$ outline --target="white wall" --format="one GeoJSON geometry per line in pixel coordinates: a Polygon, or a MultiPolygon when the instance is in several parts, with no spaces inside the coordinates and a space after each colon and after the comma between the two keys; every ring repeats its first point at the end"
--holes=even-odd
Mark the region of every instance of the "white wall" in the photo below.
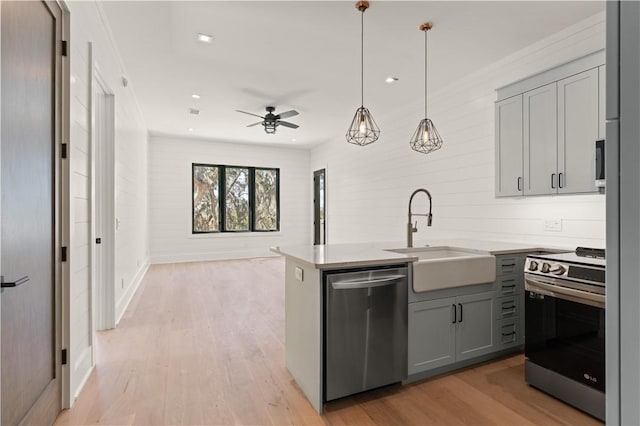
{"type": "Polygon", "coordinates": [[[121,79],[123,75],[120,57],[111,40],[108,28],[104,22],[99,5],[94,2],[68,2],[71,27],[70,52],[71,70],[70,104],[70,236],[69,265],[71,277],[70,284],[70,329],[68,339],[70,378],[69,398],[72,404],[93,366],[91,318],[91,252],[92,244],[90,232],[91,208],[91,106],[90,89],[91,85],[89,43],[93,42],[93,59],[101,75],[115,96],[116,148],[116,215],[122,223],[116,234],[115,292],[118,312],[122,312],[148,264],[146,171],[147,143],[146,130],[131,88],[124,88],[121,79]]]}
{"type": "Polygon", "coordinates": [[[220,142],[207,140],[152,136],[149,142],[149,210],[151,263],[157,263],[267,256],[272,255],[268,247],[303,244],[309,244],[312,233],[311,216],[311,201],[312,176],[309,165],[309,151],[220,142]],[[203,163],[280,168],[280,231],[272,233],[208,234],[193,235],[191,231],[191,214],[192,192],[191,163],[203,163]]]}
{"type": "MultiPolygon", "coordinates": [[[[420,187],[427,188],[433,194],[434,212],[433,228],[427,228],[423,218],[419,218],[417,241],[441,238],[486,238],[565,246],[583,245],[605,247],[605,197],[601,195],[571,195],[517,199],[496,199],[494,195],[494,104],[497,88],[603,48],[605,44],[604,14],[600,14],[531,46],[444,88],[430,88],[429,106],[430,114],[444,140],[442,149],[426,156],[410,151],[408,141],[418,124],[423,106],[421,82],[416,82],[416,103],[406,110],[395,112],[393,119],[381,126],[381,137],[378,142],[363,148],[348,144],[345,140],[332,141],[314,149],[311,156],[312,170],[327,167],[328,242],[405,241],[408,201],[412,191],[420,187]],[[543,231],[544,219],[562,219],[562,232],[543,231]]],[[[426,197],[414,200],[414,213],[426,209],[426,197]]]]}

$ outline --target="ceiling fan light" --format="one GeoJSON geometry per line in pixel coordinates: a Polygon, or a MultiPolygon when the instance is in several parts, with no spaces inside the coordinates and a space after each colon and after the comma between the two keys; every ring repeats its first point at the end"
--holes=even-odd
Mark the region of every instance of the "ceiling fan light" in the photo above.
{"type": "Polygon", "coordinates": [[[361,146],[365,146],[378,140],[380,134],[380,130],[367,108],[362,106],[357,109],[346,135],[347,142],[361,146]]]}
{"type": "Polygon", "coordinates": [[[426,118],[421,120],[410,141],[410,145],[413,150],[425,154],[427,154],[441,148],[443,143],[443,141],[431,119],[426,118]]]}

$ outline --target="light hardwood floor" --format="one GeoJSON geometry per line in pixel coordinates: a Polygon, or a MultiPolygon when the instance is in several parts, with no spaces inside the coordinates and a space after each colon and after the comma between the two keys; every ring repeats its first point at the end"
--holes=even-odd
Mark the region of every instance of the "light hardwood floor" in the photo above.
{"type": "Polygon", "coordinates": [[[280,258],[159,265],[151,267],[117,329],[98,333],[97,344],[98,364],[72,408],[63,412],[55,423],[59,425],[97,424],[140,425],[181,424],[318,424],[353,425],[360,424],[465,425],[581,425],[602,424],[596,420],[526,385],[523,379],[523,356],[519,355],[408,386],[392,386],[327,404],[325,413],[321,418],[311,407],[285,367],[284,336],[284,261],[280,258]]]}

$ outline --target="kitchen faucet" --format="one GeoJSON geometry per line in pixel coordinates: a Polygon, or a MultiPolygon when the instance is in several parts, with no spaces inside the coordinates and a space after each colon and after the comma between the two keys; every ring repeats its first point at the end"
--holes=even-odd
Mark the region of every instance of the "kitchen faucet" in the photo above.
{"type": "Polygon", "coordinates": [[[407,247],[409,248],[413,247],[413,233],[417,232],[417,220],[415,225],[412,225],[412,216],[427,216],[427,226],[432,226],[432,199],[431,195],[428,190],[421,188],[414,191],[411,196],[409,202],[408,215],[407,238],[407,247]],[[429,212],[426,214],[412,214],[412,202],[415,195],[420,192],[424,192],[428,196],[429,200],[429,212]]]}

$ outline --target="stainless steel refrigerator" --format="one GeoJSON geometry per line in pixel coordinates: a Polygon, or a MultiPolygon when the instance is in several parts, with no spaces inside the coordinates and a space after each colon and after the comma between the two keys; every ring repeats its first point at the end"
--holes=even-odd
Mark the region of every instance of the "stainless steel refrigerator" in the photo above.
{"type": "Polygon", "coordinates": [[[606,379],[607,399],[606,420],[608,424],[640,424],[640,222],[640,3],[636,1],[608,1],[606,13],[606,66],[607,70],[606,91],[606,116],[607,120],[606,145],[606,239],[607,251],[606,324],[606,379]]]}

